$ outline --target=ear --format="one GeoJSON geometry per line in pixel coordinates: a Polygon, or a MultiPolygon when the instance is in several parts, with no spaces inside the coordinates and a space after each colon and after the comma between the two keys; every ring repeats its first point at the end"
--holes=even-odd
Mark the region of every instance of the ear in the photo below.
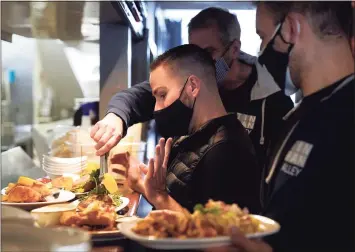
{"type": "Polygon", "coordinates": [[[236,59],[239,58],[241,43],[240,41],[236,39],[231,45],[231,55],[232,59],[236,59]]]}
{"type": "Polygon", "coordinates": [[[294,45],[299,38],[301,34],[301,32],[305,29],[301,29],[304,27],[305,17],[299,14],[295,13],[290,13],[286,18],[282,26],[282,28],[281,33],[285,41],[294,45]]]}
{"type": "Polygon", "coordinates": [[[197,97],[200,91],[202,83],[200,82],[202,82],[200,78],[194,75],[191,75],[188,81],[190,84],[187,88],[189,95],[195,98],[197,97]]]}

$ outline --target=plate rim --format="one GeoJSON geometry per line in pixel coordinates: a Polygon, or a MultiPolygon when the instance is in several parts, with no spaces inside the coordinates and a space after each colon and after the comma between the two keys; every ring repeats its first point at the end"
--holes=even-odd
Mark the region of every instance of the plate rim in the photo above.
{"type": "Polygon", "coordinates": [[[88,231],[92,237],[93,238],[100,238],[98,237],[102,238],[109,237],[117,235],[122,235],[121,231],[118,228],[117,230],[105,231],[88,231]]]}
{"type": "MultiPolygon", "coordinates": [[[[68,194],[68,199],[64,200],[56,201],[35,202],[25,203],[9,202],[5,202],[1,201],[1,204],[11,206],[17,207],[24,206],[24,207],[29,206],[27,207],[34,206],[43,206],[52,204],[56,204],[68,202],[74,199],[76,196],[73,192],[65,190],[60,190],[60,192],[64,192],[68,194]],[[70,199],[69,197],[70,194],[70,199]]],[[[6,187],[1,190],[1,194],[5,196],[4,191],[6,191],[6,187]]]]}
{"type": "Polygon", "coordinates": [[[122,204],[119,206],[115,208],[116,213],[117,212],[123,209],[127,206],[129,205],[130,201],[130,199],[126,197],[122,196],[119,198],[122,199],[122,204]]]}

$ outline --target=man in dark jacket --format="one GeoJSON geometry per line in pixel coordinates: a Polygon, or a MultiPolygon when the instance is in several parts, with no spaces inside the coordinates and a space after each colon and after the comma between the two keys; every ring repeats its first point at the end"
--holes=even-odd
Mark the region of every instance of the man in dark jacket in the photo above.
{"type": "MultiPolygon", "coordinates": [[[[279,131],[282,121],[282,117],[294,106],[291,100],[280,88],[286,80],[278,77],[278,84],[266,69],[271,66],[277,68],[279,60],[265,63],[246,59],[245,54],[240,52],[240,27],[237,17],[226,10],[215,8],[207,8],[194,17],[189,24],[189,43],[197,45],[209,51],[215,62],[217,80],[222,101],[227,111],[237,113],[239,119],[249,133],[261,165],[263,164],[266,151],[270,141],[279,131]]],[[[151,93],[149,81],[136,85],[129,89],[118,93],[110,100],[107,116],[94,127],[91,134],[94,140],[98,142],[96,147],[98,155],[102,155],[118,143],[128,127],[136,123],[146,121],[152,118],[155,100],[151,93]]],[[[280,68],[281,75],[287,70],[280,68]]]]}
{"type": "Polygon", "coordinates": [[[247,133],[235,114],[227,114],[219,95],[215,75],[214,62],[208,52],[195,45],[190,44],[173,48],[158,57],[151,65],[150,84],[156,99],[154,114],[158,129],[162,136],[170,140],[166,141],[162,138],[156,148],[155,160],[149,160],[148,171],[144,180],[139,181],[131,188],[144,194],[148,201],[152,203],[156,209],[180,210],[184,208],[193,211],[194,206],[199,203],[204,204],[210,199],[219,200],[229,203],[237,203],[242,207],[246,207],[254,213],[260,211],[260,204],[259,189],[261,172],[256,160],[253,147],[247,133]],[[170,137],[175,137],[173,144],[170,137]],[[213,109],[209,108],[213,103],[213,109]]]}
{"type": "Polygon", "coordinates": [[[252,252],[335,251],[349,252],[354,251],[354,107],[354,64],[348,35],[351,28],[351,9],[350,2],[262,2],[257,7],[257,27],[260,33],[266,34],[264,44],[271,55],[283,53],[290,59],[285,63],[289,68],[294,86],[302,89],[304,97],[300,105],[288,114],[285,119],[285,126],[267,164],[267,172],[265,194],[265,206],[263,214],[279,222],[281,226],[280,232],[262,242],[249,240],[236,231],[233,236],[236,251],[252,252]],[[276,31],[267,31],[267,21],[278,23],[276,31]]]}

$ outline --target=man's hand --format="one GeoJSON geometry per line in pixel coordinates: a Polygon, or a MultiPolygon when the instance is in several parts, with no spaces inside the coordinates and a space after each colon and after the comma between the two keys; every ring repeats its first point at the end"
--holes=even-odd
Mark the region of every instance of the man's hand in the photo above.
{"type": "Polygon", "coordinates": [[[231,237],[232,241],[232,246],[228,247],[225,247],[213,248],[205,250],[205,252],[272,252],[273,250],[268,244],[259,240],[253,240],[246,238],[244,234],[243,234],[235,227],[233,227],[231,231],[232,231],[231,237]]]}
{"type": "Polygon", "coordinates": [[[100,121],[96,123],[94,127],[91,130],[90,135],[92,139],[96,142],[95,149],[97,150],[96,155],[101,156],[112,149],[112,148],[118,144],[122,137],[123,127],[123,122],[121,118],[112,113],[109,113],[100,121]]]}
{"type": "Polygon", "coordinates": [[[142,176],[143,174],[147,174],[148,168],[146,165],[142,164],[136,164],[129,167],[128,172],[127,182],[129,187],[133,190],[142,194],[145,194],[144,182],[142,176]]]}
{"type": "Polygon", "coordinates": [[[168,196],[166,189],[166,171],[172,144],[172,140],[170,137],[165,143],[165,139],[161,138],[158,145],[156,146],[155,157],[154,159],[150,159],[149,161],[147,174],[144,179],[145,195],[150,202],[154,205],[168,196]]]}

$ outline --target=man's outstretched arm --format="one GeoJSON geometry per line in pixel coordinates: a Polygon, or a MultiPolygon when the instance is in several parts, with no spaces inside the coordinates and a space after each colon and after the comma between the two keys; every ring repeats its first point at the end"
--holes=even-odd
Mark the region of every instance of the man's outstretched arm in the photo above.
{"type": "Polygon", "coordinates": [[[108,109],[107,113],[113,113],[120,117],[123,121],[125,125],[123,125],[127,128],[137,123],[144,122],[152,119],[155,101],[154,97],[152,95],[152,91],[149,82],[145,81],[134,86],[130,88],[116,93],[111,99],[108,105],[108,109]]]}
{"type": "Polygon", "coordinates": [[[108,106],[108,110],[106,116],[93,127],[91,131],[91,136],[97,143],[95,147],[97,151],[96,154],[100,156],[111,150],[126,134],[127,128],[136,123],[143,122],[152,119],[153,111],[154,111],[155,99],[152,95],[150,85],[148,81],[145,81],[134,86],[126,90],[121,91],[115,94],[111,99],[108,106]]]}

